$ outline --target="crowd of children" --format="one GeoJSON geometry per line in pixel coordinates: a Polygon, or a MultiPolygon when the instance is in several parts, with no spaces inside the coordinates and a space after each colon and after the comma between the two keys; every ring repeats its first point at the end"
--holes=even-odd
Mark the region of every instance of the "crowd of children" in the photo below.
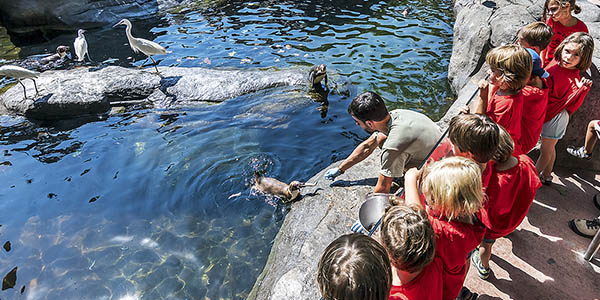
{"type": "MultiPolygon", "coordinates": [[[[518,33],[517,43],[497,47],[488,52],[485,60],[489,66],[489,79],[479,83],[479,99],[472,114],[467,112],[454,117],[449,124],[448,138],[454,155],[429,162],[421,169],[411,168],[404,174],[404,199],[395,199],[383,216],[379,242],[361,234],[353,234],[340,237],[328,246],[319,263],[318,284],[324,300],[338,299],[474,299],[478,296],[462,286],[471,263],[481,278],[486,279],[491,273],[489,264],[495,240],[513,232],[524,219],[534,199],[537,189],[552,182],[551,174],[556,156],[555,145],[564,135],[570,117],[581,105],[593,82],[579,74],[590,68],[594,44],[584,23],[571,14],[581,10],[574,0],[547,0],[544,6],[544,22],[537,22],[524,26],[518,33]],[[527,155],[541,138],[540,156],[535,164],[527,155]]],[[[589,123],[585,146],[568,148],[569,153],[580,158],[588,159],[600,133],[600,123],[596,120],[589,123]]]]}

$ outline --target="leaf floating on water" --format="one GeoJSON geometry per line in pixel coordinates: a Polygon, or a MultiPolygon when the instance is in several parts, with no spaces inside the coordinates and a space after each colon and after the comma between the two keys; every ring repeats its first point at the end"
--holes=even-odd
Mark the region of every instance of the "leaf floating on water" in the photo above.
{"type": "Polygon", "coordinates": [[[54,198],[58,195],[54,193],[50,193],[46,196],[50,199],[54,198]]]}
{"type": "Polygon", "coordinates": [[[286,50],[281,49],[277,52],[280,53],[284,53],[285,51],[286,50]]]}
{"type": "Polygon", "coordinates": [[[227,54],[231,57],[234,56],[236,52],[234,51],[230,52],[227,54]]]}
{"type": "Polygon", "coordinates": [[[246,59],[241,59],[240,62],[240,64],[249,63],[253,61],[250,59],[248,59],[244,58],[246,59]]]}
{"type": "Polygon", "coordinates": [[[211,60],[207,57],[202,61],[205,63],[209,65],[211,64],[211,60]]]}
{"type": "Polygon", "coordinates": [[[0,165],[11,166],[12,166],[12,163],[9,161],[3,161],[5,162],[1,162],[0,165]]]}
{"type": "Polygon", "coordinates": [[[89,203],[93,203],[94,202],[100,198],[100,195],[99,195],[97,196],[96,196],[90,199],[89,202],[89,203]]]}
{"type": "Polygon", "coordinates": [[[144,152],[145,148],[145,142],[136,142],[135,145],[135,151],[137,155],[141,155],[144,152]]]}
{"type": "Polygon", "coordinates": [[[72,180],[71,176],[69,176],[65,178],[64,181],[70,182],[72,180]]]}
{"type": "Polygon", "coordinates": [[[117,179],[119,172],[118,170],[113,177],[113,179],[117,179]]]}
{"type": "Polygon", "coordinates": [[[7,241],[3,246],[3,247],[7,253],[8,252],[11,250],[11,245],[10,241],[7,241]]]}
{"type": "Polygon", "coordinates": [[[23,287],[21,289],[20,293],[23,294],[25,290],[26,286],[24,284],[23,287]]]}
{"type": "Polygon", "coordinates": [[[89,172],[90,170],[91,169],[87,169],[83,171],[83,172],[79,175],[82,176],[89,172]]]}
{"type": "Polygon", "coordinates": [[[286,49],[290,49],[293,47],[291,45],[287,44],[285,46],[286,49]]]}
{"type": "Polygon", "coordinates": [[[2,286],[2,290],[6,290],[7,289],[12,288],[15,286],[17,278],[16,274],[18,267],[16,267],[13,269],[8,273],[6,275],[3,279],[2,286]]]}
{"type": "Polygon", "coordinates": [[[308,57],[310,55],[308,54],[304,54],[304,57],[308,57]]]}

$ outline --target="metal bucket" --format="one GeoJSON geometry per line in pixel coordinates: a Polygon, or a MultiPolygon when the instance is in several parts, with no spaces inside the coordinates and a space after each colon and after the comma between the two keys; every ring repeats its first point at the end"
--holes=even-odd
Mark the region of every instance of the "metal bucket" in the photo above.
{"type": "Polygon", "coordinates": [[[389,199],[394,194],[380,193],[369,193],[366,197],[366,201],[362,204],[359,210],[359,220],[362,225],[366,230],[371,231],[375,225],[380,219],[383,215],[386,208],[390,206],[389,199]]]}

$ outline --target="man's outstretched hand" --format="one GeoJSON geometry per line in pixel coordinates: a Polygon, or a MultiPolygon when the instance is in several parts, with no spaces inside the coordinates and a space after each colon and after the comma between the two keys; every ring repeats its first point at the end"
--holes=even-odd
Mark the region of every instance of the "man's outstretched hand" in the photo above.
{"type": "Polygon", "coordinates": [[[336,168],[338,167],[327,170],[324,176],[325,178],[329,180],[333,180],[338,176],[344,173],[339,169],[340,168],[336,168]]]}

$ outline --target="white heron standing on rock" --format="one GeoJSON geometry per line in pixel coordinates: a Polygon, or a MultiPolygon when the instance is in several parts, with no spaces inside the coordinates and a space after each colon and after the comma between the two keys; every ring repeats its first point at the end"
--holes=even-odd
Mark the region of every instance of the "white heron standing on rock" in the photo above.
{"type": "Polygon", "coordinates": [[[24,92],[24,98],[27,99],[26,92],[26,86],[22,83],[21,79],[31,79],[34,83],[35,88],[36,92],[36,95],[39,94],[36,83],[34,78],[36,78],[41,74],[36,71],[32,71],[24,68],[12,65],[5,65],[0,67],[0,75],[15,78],[22,85],[24,92]]]}
{"type": "Polygon", "coordinates": [[[142,63],[142,67],[149,57],[154,64],[157,73],[159,73],[157,68],[157,64],[151,56],[159,54],[166,54],[167,52],[165,48],[155,42],[140,38],[136,38],[132,36],[131,31],[132,26],[131,22],[127,19],[123,19],[112,27],[115,27],[121,25],[126,25],[126,33],[130,46],[135,53],[137,53],[140,51],[147,56],[146,60],[142,63]]]}
{"type": "Polygon", "coordinates": [[[85,30],[83,29],[79,29],[78,31],[78,35],[74,42],[74,50],[78,61],[83,61],[85,58],[86,54],[88,58],[91,62],[92,61],[90,57],[89,56],[88,49],[88,45],[84,35],[85,30]]]}

